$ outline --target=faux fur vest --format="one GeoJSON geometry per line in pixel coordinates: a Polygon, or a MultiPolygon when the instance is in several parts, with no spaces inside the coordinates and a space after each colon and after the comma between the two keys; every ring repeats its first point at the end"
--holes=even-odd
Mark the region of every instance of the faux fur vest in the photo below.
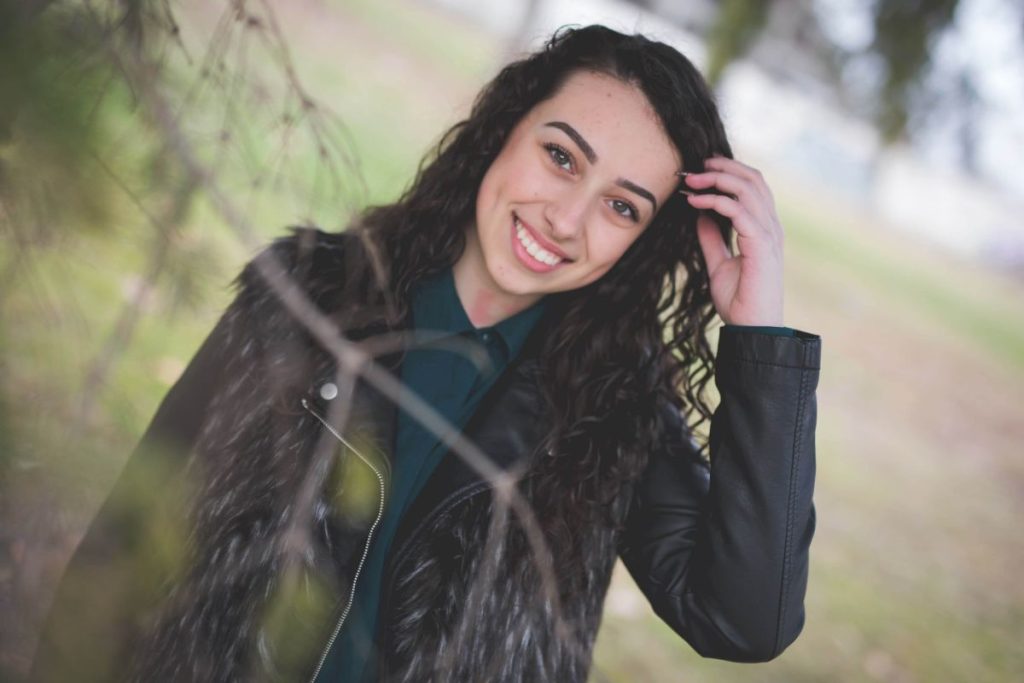
{"type": "MultiPolygon", "coordinates": [[[[328,427],[339,412],[334,394],[340,383],[333,358],[295,321],[250,265],[239,278],[239,293],[160,408],[128,467],[77,553],[62,587],[36,663],[37,680],[62,680],[73,665],[78,680],[186,681],[311,680],[349,599],[380,505],[376,472],[388,478],[394,406],[364,382],[357,384],[340,432],[328,427]],[[82,605],[82,572],[92,581],[125,581],[103,598],[118,605],[85,627],[117,644],[91,670],[69,663],[64,604],[82,605]],[[139,574],[138,563],[156,547],[164,553],[152,574],[139,574]],[[297,504],[315,482],[312,506],[297,504]],[[141,484],[151,493],[137,505],[141,484]]],[[[628,522],[624,534],[597,524],[574,530],[580,558],[573,571],[553,575],[541,546],[515,511],[497,503],[492,486],[453,454],[448,454],[403,519],[385,567],[377,668],[382,681],[586,681],[613,563],[620,554],[659,614],[701,652],[741,660],[773,658],[800,630],[812,514],[814,399],[818,352],[782,346],[800,365],[774,395],[786,408],[750,436],[722,421],[713,436],[719,443],[761,439],[784,460],[764,474],[726,475],[777,495],[749,503],[739,514],[709,498],[709,472],[682,430],[656,454],[638,492],[627,486],[612,507],[628,522]],[[793,434],[812,439],[794,447],[793,434]]],[[[557,527],[554,508],[534,495],[529,472],[548,426],[541,405],[535,361],[526,350],[484,400],[465,432],[499,468],[517,473],[519,493],[542,529],[557,527]]],[[[345,305],[346,292],[364,285],[366,256],[351,237],[308,231],[277,242],[271,249],[317,306],[358,340],[389,330],[374,311],[345,305]]],[[[383,358],[383,366],[395,372],[395,358],[383,358]]]]}

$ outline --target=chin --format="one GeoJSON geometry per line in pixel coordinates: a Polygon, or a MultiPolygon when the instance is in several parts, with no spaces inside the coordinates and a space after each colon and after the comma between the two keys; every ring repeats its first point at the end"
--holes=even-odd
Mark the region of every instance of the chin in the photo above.
{"type": "Polygon", "coordinates": [[[545,293],[538,291],[537,283],[533,278],[532,274],[518,271],[517,264],[513,263],[492,271],[492,279],[501,291],[517,296],[537,295],[545,293]]]}

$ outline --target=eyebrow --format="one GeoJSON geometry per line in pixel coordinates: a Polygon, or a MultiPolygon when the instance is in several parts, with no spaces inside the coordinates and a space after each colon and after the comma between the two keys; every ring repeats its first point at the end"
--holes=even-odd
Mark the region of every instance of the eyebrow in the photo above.
{"type": "MultiPolygon", "coordinates": [[[[564,121],[552,121],[545,124],[545,126],[556,128],[564,132],[580,149],[589,162],[594,165],[598,160],[598,156],[592,147],[574,127],[564,121]]],[[[618,178],[616,184],[630,191],[647,200],[652,204],[654,211],[657,211],[657,201],[651,192],[627,179],[618,178]]]]}
{"type": "Polygon", "coordinates": [[[644,188],[624,178],[617,179],[616,184],[648,200],[652,204],[654,211],[657,211],[657,202],[653,194],[644,188]]]}
{"type": "Polygon", "coordinates": [[[555,128],[561,130],[572,139],[575,144],[579,147],[589,162],[594,165],[598,160],[598,156],[590,145],[570,124],[560,121],[553,121],[545,124],[546,126],[555,128]]]}

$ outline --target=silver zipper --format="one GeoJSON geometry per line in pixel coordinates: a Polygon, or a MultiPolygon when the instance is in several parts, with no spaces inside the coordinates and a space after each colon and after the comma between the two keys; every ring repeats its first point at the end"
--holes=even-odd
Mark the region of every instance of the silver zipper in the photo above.
{"type": "Polygon", "coordinates": [[[370,460],[366,457],[336,430],[320,415],[312,408],[304,397],[301,401],[304,408],[318,420],[334,436],[345,446],[349,449],[372,470],[377,477],[380,490],[380,496],[377,514],[376,518],[370,528],[360,561],[353,576],[349,599],[321,655],[309,683],[314,683],[322,668],[330,651],[344,624],[351,609],[359,576],[367,558],[373,535],[382,518],[385,505],[385,478],[370,460]]]}

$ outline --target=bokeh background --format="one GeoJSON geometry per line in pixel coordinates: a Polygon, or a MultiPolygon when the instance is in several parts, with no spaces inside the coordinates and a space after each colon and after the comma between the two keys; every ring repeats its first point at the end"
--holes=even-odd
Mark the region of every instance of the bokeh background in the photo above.
{"type": "Polygon", "coordinates": [[[626,573],[617,567],[596,649],[595,681],[1024,681],[1024,541],[1024,10],[1011,0],[891,0],[663,1],[299,0],[255,2],[0,2],[0,680],[18,680],[28,666],[41,618],[64,563],[158,404],[231,297],[230,282],[244,262],[289,225],[312,223],[340,231],[363,206],[395,199],[445,129],[463,116],[480,86],[506,61],[532,48],[561,24],[598,22],[667,40],[689,56],[713,81],[739,158],[763,171],[773,189],[786,233],[786,324],[823,336],[823,367],[819,391],[817,515],[804,634],[780,659],[756,666],[703,660],[654,616],[626,573]]]}

